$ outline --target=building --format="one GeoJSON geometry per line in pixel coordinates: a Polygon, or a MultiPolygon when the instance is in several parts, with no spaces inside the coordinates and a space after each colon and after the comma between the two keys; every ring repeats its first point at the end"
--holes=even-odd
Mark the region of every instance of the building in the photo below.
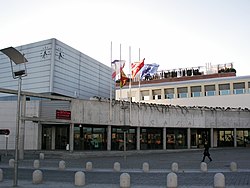
{"type": "MultiPolygon", "coordinates": [[[[142,81],[140,90],[133,82],[130,95],[130,88],[126,87],[122,90],[122,99],[131,97],[134,102],[130,102],[123,100],[109,100],[111,73],[110,68],[55,39],[44,41],[26,45],[17,48],[24,53],[28,60],[27,66],[28,76],[23,79],[20,137],[22,148],[32,150],[69,150],[73,151],[98,150],[134,150],[195,148],[202,147],[205,140],[209,141],[211,147],[240,146],[246,146],[250,135],[250,112],[247,107],[221,106],[214,106],[194,104],[188,105],[179,103],[174,104],[170,100],[174,101],[176,95],[176,100],[207,98],[207,103],[211,98],[228,97],[232,95],[217,95],[217,92],[228,93],[224,90],[233,91],[230,86],[234,86],[233,82],[228,84],[227,80],[238,79],[234,73],[226,73],[220,78],[218,74],[209,78],[201,77],[196,83],[193,76],[188,76],[189,80],[181,81],[179,77],[171,78],[172,82],[166,83],[163,78],[142,81]],[[206,88],[207,85],[214,85],[211,90],[206,88]],[[203,96],[206,92],[215,96],[203,96]],[[192,90],[193,86],[199,86],[197,90],[192,90]],[[172,93],[164,92],[171,88],[172,93]],[[187,89],[178,89],[177,85],[187,89]],[[95,79],[94,74],[99,74],[95,79]],[[193,97],[187,98],[192,93],[193,97]],[[222,78],[225,82],[219,82],[222,78]],[[220,87],[220,83],[224,85],[220,87]]],[[[0,149],[4,149],[7,145],[9,149],[14,149],[15,141],[16,108],[17,104],[16,97],[17,81],[12,79],[8,59],[1,54],[0,59],[0,65],[6,72],[2,71],[0,86],[1,99],[0,104],[0,129],[10,129],[9,136],[0,135],[0,149]]],[[[247,90],[250,80],[239,79],[240,84],[234,88],[236,93],[244,92],[233,96],[248,96],[247,90]]]]}
{"type": "MultiPolygon", "coordinates": [[[[28,76],[23,78],[22,85],[22,90],[53,95],[72,97],[72,98],[87,99],[94,96],[105,98],[110,98],[110,80],[111,69],[107,66],[56,39],[51,39],[16,47],[16,49],[23,53],[28,60],[27,67],[28,76]]],[[[11,89],[17,89],[18,82],[12,78],[9,58],[2,53],[0,53],[0,88],[11,89]]],[[[114,97],[114,86],[112,91],[112,97],[114,97]]],[[[1,96],[7,96],[5,94],[1,96]]]]}
{"type": "MultiPolygon", "coordinates": [[[[218,70],[217,72],[210,72],[206,74],[199,72],[197,68],[190,71],[193,72],[196,70],[197,74],[196,75],[192,74],[183,76],[165,76],[167,77],[159,76],[150,80],[144,80],[140,82],[140,89],[139,86],[139,82],[132,82],[130,89],[128,85],[123,87],[121,90],[117,87],[116,92],[116,99],[122,99],[127,100],[130,98],[135,102],[140,102],[162,104],[166,104],[186,106],[199,106],[233,108],[250,108],[250,76],[236,76],[235,70],[232,68],[233,72],[222,72],[218,70]]],[[[219,65],[215,67],[220,67],[219,65]]],[[[165,73],[161,73],[162,75],[165,73]]]]}

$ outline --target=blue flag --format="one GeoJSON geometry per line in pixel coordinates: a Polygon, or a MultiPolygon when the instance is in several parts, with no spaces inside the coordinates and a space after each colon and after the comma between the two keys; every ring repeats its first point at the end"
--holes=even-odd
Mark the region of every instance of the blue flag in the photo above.
{"type": "Polygon", "coordinates": [[[157,72],[159,65],[154,63],[155,64],[145,64],[143,68],[142,67],[141,79],[146,76],[151,76],[155,75],[156,71],[157,72]]]}

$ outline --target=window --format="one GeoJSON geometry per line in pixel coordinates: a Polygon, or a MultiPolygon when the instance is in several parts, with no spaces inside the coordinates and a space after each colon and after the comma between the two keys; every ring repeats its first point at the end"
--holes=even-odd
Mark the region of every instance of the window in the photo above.
{"type": "Polygon", "coordinates": [[[205,96],[215,96],[216,95],[215,86],[216,85],[207,85],[204,87],[205,91],[205,96]]]}
{"type": "Polygon", "coordinates": [[[174,88],[167,88],[169,89],[165,89],[164,92],[165,99],[170,99],[174,98],[175,94],[174,96],[174,88]]]}
{"type": "Polygon", "coordinates": [[[201,95],[201,86],[192,86],[191,89],[191,97],[200,97],[201,95]]]}
{"type": "Polygon", "coordinates": [[[205,96],[215,96],[215,91],[207,91],[206,93],[205,91],[205,96]]]}
{"type": "Polygon", "coordinates": [[[173,99],[174,98],[174,94],[165,94],[165,99],[173,99]]]}
{"type": "Polygon", "coordinates": [[[144,100],[149,100],[149,91],[141,91],[141,99],[144,100]]]}
{"type": "Polygon", "coordinates": [[[159,89],[155,90],[152,91],[153,96],[153,100],[161,99],[161,90],[159,89]]]}
{"type": "Polygon", "coordinates": [[[243,82],[239,83],[234,83],[233,86],[234,90],[233,88],[233,94],[244,94],[245,92],[245,83],[243,82]]]}
{"type": "Polygon", "coordinates": [[[229,95],[230,93],[230,84],[219,84],[219,95],[229,95]]]}
{"type": "Polygon", "coordinates": [[[187,98],[188,96],[188,91],[187,87],[180,87],[182,88],[177,88],[178,98],[187,98]]]}

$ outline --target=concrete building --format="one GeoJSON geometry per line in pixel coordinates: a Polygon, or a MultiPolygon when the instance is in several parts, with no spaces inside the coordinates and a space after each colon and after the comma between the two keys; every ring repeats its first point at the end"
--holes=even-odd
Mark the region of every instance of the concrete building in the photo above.
{"type": "Polygon", "coordinates": [[[166,104],[186,106],[198,106],[217,107],[221,107],[228,108],[226,107],[241,108],[250,108],[250,76],[236,76],[236,73],[232,72],[225,72],[221,73],[215,72],[217,73],[176,77],[171,77],[165,78],[161,77],[155,78],[151,80],[144,80],[140,82],[140,89],[139,86],[139,82],[132,82],[131,88],[127,85],[120,90],[117,86],[116,93],[116,99],[131,100],[135,102],[140,102],[160,104],[166,104]]]}
{"type": "MultiPolygon", "coordinates": [[[[208,140],[212,147],[239,146],[245,146],[250,136],[250,112],[245,106],[239,107],[229,106],[223,108],[219,104],[215,106],[192,104],[193,105],[167,103],[163,104],[165,96],[169,97],[168,93],[164,93],[168,88],[155,81],[144,81],[152,85],[143,84],[140,90],[133,85],[131,96],[126,87],[122,90],[122,96],[131,97],[135,102],[130,102],[122,100],[108,100],[111,77],[110,68],[77,51],[55,39],[35,43],[16,48],[24,53],[29,62],[27,64],[28,76],[23,79],[22,106],[21,110],[20,143],[24,149],[63,150],[79,151],[88,150],[139,150],[158,149],[191,148],[203,147],[204,140],[208,140]],[[136,102],[136,98],[142,96],[142,100],[136,102]],[[95,79],[94,74],[99,74],[95,79]],[[156,94],[156,90],[161,92],[156,94]]],[[[0,129],[10,129],[9,136],[0,135],[0,149],[14,149],[15,141],[16,107],[17,81],[12,79],[8,59],[1,54],[0,59],[0,65],[6,72],[2,71],[0,86],[0,92],[2,96],[0,103],[0,129]]],[[[192,80],[183,82],[178,86],[186,87],[185,92],[178,92],[175,80],[171,86],[175,92],[172,96],[187,96],[192,93],[198,99],[207,92],[216,94],[220,85],[220,78],[211,78],[209,85],[214,85],[213,90],[206,90],[206,84],[201,85],[206,79],[202,79],[193,86],[199,86],[200,90],[192,90],[192,84],[187,86],[192,80]]],[[[243,83],[244,87],[240,84],[234,88],[237,93],[248,90],[249,81],[241,79],[236,83],[243,83]]],[[[224,76],[223,88],[221,85],[221,93],[227,93],[228,86],[234,86],[233,82],[225,85],[227,78],[237,78],[229,73],[226,80],[224,76]]],[[[218,96],[203,96],[211,99],[215,97],[227,97],[220,95],[218,96]]],[[[234,96],[249,96],[242,93],[234,96]]],[[[184,99],[179,97],[178,100],[184,99]]]]}

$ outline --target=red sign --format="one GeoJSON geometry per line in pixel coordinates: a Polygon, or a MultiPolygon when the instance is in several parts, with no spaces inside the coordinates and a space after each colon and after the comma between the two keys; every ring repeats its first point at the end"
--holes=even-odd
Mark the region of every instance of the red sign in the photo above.
{"type": "Polygon", "coordinates": [[[72,120],[71,119],[71,111],[57,110],[56,111],[56,119],[72,120]]]}

